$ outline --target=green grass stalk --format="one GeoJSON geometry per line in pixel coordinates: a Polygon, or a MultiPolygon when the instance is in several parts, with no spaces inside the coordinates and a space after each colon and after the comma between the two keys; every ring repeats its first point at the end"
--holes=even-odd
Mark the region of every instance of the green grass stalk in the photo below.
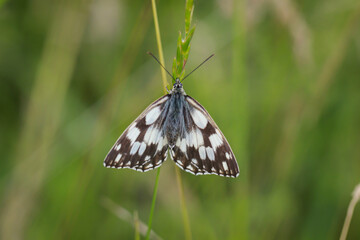
{"type": "Polygon", "coordinates": [[[183,220],[184,227],[185,233],[185,239],[187,240],[191,240],[192,238],[190,223],[188,215],[184,193],[183,188],[182,180],[180,170],[179,168],[175,166],[175,169],[178,186],[181,204],[181,208],[183,220]]]}
{"type": "MultiPolygon", "coordinates": [[[[161,40],[160,30],[158,20],[157,12],[156,7],[155,0],[151,0],[153,13],[155,29],[157,45],[158,45],[159,60],[162,65],[165,66],[163,52],[161,40]]],[[[161,71],[163,87],[165,95],[167,93],[166,88],[167,86],[166,73],[165,69],[164,69],[160,67],[161,71]]]]}
{"type": "Polygon", "coordinates": [[[349,228],[354,210],[356,205],[360,200],[360,184],[358,184],[355,188],[352,195],[353,195],[352,199],[349,204],[348,208],[347,213],[343,227],[340,238],[340,240],[346,240],[349,228]]]}
{"type": "Polygon", "coordinates": [[[140,240],[140,226],[139,219],[137,211],[135,211],[134,214],[134,224],[135,234],[134,239],[136,240],[140,240]]]}
{"type": "Polygon", "coordinates": [[[173,77],[178,78],[182,79],[184,77],[185,73],[185,66],[189,55],[190,47],[190,43],[192,39],[195,30],[195,26],[191,28],[191,24],[194,7],[193,0],[187,0],[185,6],[185,35],[183,39],[182,36],[181,32],[179,32],[177,47],[176,57],[174,58],[172,70],[173,70],[173,77]]]}
{"type": "Polygon", "coordinates": [[[157,193],[158,186],[160,173],[160,167],[159,167],[156,174],[156,177],[154,189],[152,203],[150,213],[148,224],[148,227],[146,235],[146,239],[148,240],[150,236],[152,224],[154,209],[155,209],[155,205],[157,193]]]}
{"type": "MultiPolygon", "coordinates": [[[[179,34],[176,55],[173,62],[173,77],[182,79],[185,75],[185,71],[184,69],[189,55],[191,42],[195,29],[195,27],[191,27],[192,16],[194,9],[194,5],[193,0],[186,0],[185,7],[185,35],[183,39],[180,31],[179,34]]],[[[181,206],[185,235],[185,239],[190,240],[192,239],[190,224],[185,198],[180,170],[175,166],[176,177],[179,191],[181,206]]]]}
{"type": "MultiPolygon", "coordinates": [[[[156,7],[155,0],[151,0],[153,14],[154,22],[156,37],[157,44],[158,46],[159,60],[162,65],[165,66],[163,53],[161,39],[160,31],[156,7]]],[[[152,202],[149,218],[148,224],[148,228],[146,236],[146,239],[148,240],[150,236],[155,205],[159,181],[160,171],[160,166],[157,170],[155,183],[152,202]]],[[[165,69],[161,68],[160,67],[161,70],[162,80],[164,92],[166,94],[167,81],[166,80],[166,73],[165,69]]]]}

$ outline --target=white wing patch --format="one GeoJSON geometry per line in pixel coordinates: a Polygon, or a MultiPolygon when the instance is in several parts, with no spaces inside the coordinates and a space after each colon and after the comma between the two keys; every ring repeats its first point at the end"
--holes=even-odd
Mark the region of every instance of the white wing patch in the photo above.
{"type": "Polygon", "coordinates": [[[204,140],[202,132],[201,133],[200,129],[196,128],[196,143],[197,141],[196,146],[198,147],[204,145],[204,140]]]}
{"type": "Polygon", "coordinates": [[[119,145],[116,145],[115,150],[117,151],[121,148],[121,144],[117,144],[119,145]]]}
{"type": "Polygon", "coordinates": [[[116,157],[115,160],[116,163],[118,163],[122,155],[122,154],[119,153],[116,157]]]}
{"type": "Polygon", "coordinates": [[[140,146],[140,142],[135,142],[132,146],[130,153],[130,155],[134,155],[137,151],[140,146]]]}
{"type": "Polygon", "coordinates": [[[199,150],[199,155],[202,160],[205,160],[206,158],[206,154],[205,147],[204,146],[200,146],[198,152],[199,150]]]}
{"type": "MultiPolygon", "coordinates": [[[[133,126],[131,127],[130,128],[126,136],[127,136],[128,140],[129,139],[133,144],[139,135],[140,134],[140,130],[136,127],[133,126]]],[[[121,144],[120,145],[121,147],[121,144]]]]}
{"type": "Polygon", "coordinates": [[[159,116],[161,112],[160,107],[156,107],[152,109],[146,114],[145,121],[147,126],[148,125],[149,125],[155,122],[159,116]]]}
{"type": "Polygon", "coordinates": [[[194,108],[190,113],[191,113],[192,118],[195,123],[199,128],[204,129],[206,126],[208,122],[207,118],[205,116],[201,111],[194,108]]]}
{"type": "Polygon", "coordinates": [[[139,155],[142,155],[144,152],[146,148],[146,143],[144,142],[142,142],[139,148],[139,153],[138,151],[139,155]]]}
{"type": "Polygon", "coordinates": [[[206,147],[206,150],[207,156],[210,160],[214,161],[215,159],[215,157],[213,149],[210,147],[206,147]]]}
{"type": "Polygon", "coordinates": [[[214,148],[214,151],[223,144],[223,142],[221,138],[222,137],[218,135],[220,134],[215,133],[213,134],[209,137],[209,141],[210,140],[213,150],[214,148]]]}

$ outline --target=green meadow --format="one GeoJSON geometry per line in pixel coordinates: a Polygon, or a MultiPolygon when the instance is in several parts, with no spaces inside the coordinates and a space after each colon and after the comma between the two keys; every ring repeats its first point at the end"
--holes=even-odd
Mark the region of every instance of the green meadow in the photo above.
{"type": "MultiPolygon", "coordinates": [[[[281,1],[277,0],[194,0],[192,22],[189,14],[190,0],[186,9],[184,1],[156,1],[157,15],[150,0],[17,0],[0,0],[0,239],[146,239],[147,226],[151,223],[150,239],[277,239],[340,239],[350,201],[355,207],[356,195],[352,202],[352,193],[360,180],[360,5],[358,0],[281,1]],[[186,93],[201,103],[211,115],[230,143],[240,169],[239,178],[227,178],[214,175],[195,176],[178,168],[169,156],[160,169],[143,173],[128,169],[110,169],[103,166],[104,158],[122,132],[150,104],[164,94],[164,75],[170,89],[173,79],[161,73],[161,67],[147,52],[161,58],[158,35],[154,23],[154,16],[158,21],[164,63],[169,72],[181,76],[181,64],[186,58],[185,76],[211,54],[216,55],[182,82],[186,93]],[[184,51],[177,51],[180,31],[182,40],[187,36],[185,26],[196,29],[184,51]]],[[[348,224],[347,239],[360,239],[360,206],[356,206],[348,224]]]]}

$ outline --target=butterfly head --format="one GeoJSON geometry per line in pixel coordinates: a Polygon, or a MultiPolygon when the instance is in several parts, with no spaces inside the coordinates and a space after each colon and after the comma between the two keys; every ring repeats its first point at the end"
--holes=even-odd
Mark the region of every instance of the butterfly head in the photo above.
{"type": "Polygon", "coordinates": [[[180,93],[185,94],[185,92],[183,88],[183,86],[179,78],[177,78],[176,77],[175,82],[173,86],[173,88],[171,92],[174,93],[180,93]]]}

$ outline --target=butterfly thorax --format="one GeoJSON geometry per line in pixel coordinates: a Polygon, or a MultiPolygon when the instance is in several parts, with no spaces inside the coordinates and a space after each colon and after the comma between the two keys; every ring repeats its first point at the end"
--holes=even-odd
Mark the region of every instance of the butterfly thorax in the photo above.
{"type": "Polygon", "coordinates": [[[184,108],[186,104],[185,98],[186,94],[179,79],[177,79],[172,89],[169,94],[170,98],[168,102],[168,110],[167,117],[165,125],[166,132],[166,136],[170,147],[174,146],[177,140],[181,134],[185,129],[181,129],[181,126],[184,126],[184,123],[180,121],[184,121],[184,108]]]}

